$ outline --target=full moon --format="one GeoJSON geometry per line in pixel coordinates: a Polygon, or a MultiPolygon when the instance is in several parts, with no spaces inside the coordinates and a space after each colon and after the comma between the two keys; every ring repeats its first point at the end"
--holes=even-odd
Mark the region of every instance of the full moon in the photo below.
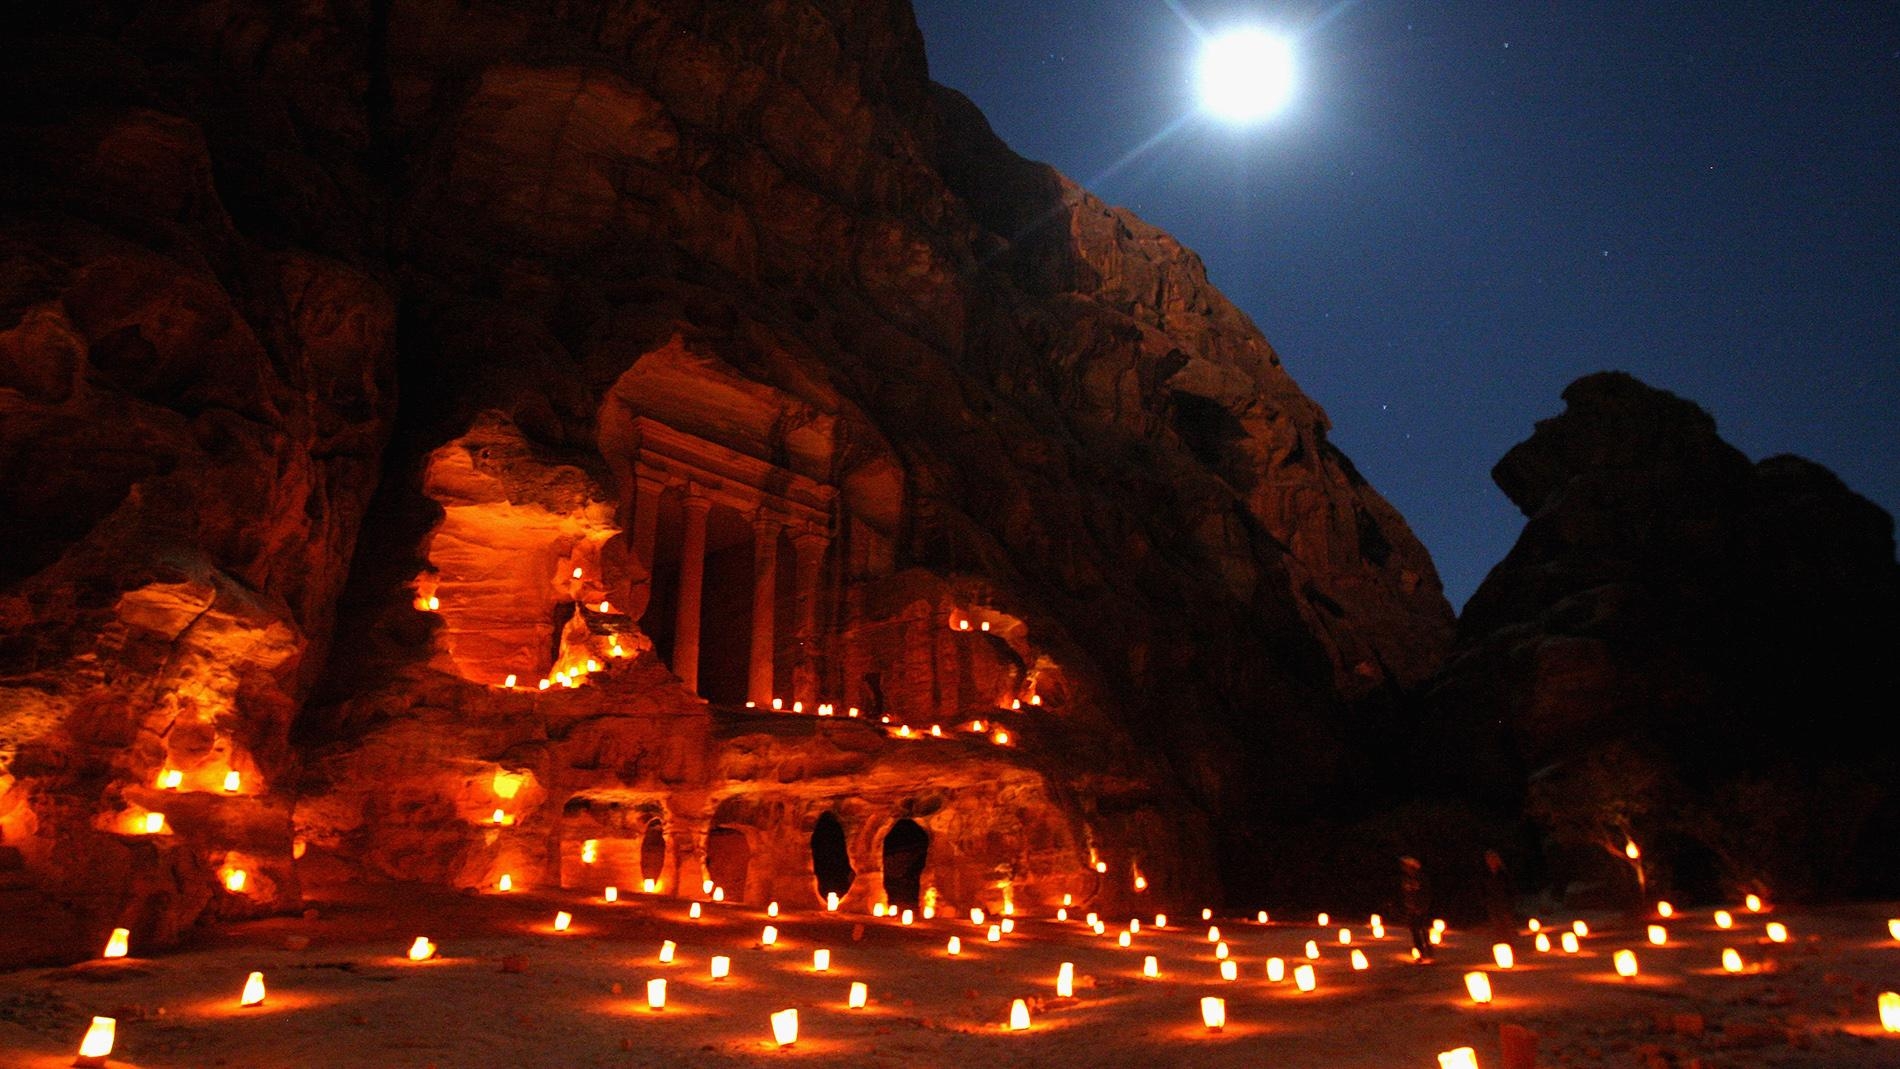
{"type": "Polygon", "coordinates": [[[1200,56],[1197,81],[1203,108],[1229,122],[1244,123],[1269,117],[1281,110],[1291,96],[1294,80],[1294,55],[1288,41],[1258,29],[1243,29],[1209,40],[1200,56]]]}

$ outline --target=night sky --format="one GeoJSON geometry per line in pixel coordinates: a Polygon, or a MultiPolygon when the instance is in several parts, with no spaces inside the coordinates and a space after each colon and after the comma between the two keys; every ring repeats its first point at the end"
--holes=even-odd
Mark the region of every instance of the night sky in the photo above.
{"type": "Polygon", "coordinates": [[[1161,0],[915,0],[935,80],[969,94],[1008,143],[1172,233],[1204,257],[1215,284],[1258,323],[1302,387],[1330,412],[1335,440],[1406,517],[1434,555],[1453,604],[1460,606],[1516,539],[1523,519],[1488,479],[1492,464],[1562,406],[1560,389],[1588,371],[1620,368],[1709,409],[1725,438],[1755,459],[1789,451],[1822,463],[1892,513],[1900,499],[1900,2],[1827,3],[1350,0],[1323,4],[1219,4],[1161,0]],[[1223,125],[1199,112],[1192,83],[1198,41],[1185,16],[1210,31],[1253,24],[1292,36],[1301,66],[1291,106],[1249,129],[1223,125]]]}

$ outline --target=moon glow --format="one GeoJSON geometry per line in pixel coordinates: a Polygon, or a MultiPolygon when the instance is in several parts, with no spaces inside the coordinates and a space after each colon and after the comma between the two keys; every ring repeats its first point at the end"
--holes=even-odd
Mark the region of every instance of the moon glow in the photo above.
{"type": "Polygon", "coordinates": [[[1295,78],[1295,63],[1292,48],[1286,40],[1259,29],[1241,29],[1210,40],[1201,53],[1196,80],[1203,109],[1222,119],[1234,123],[1248,123],[1271,117],[1285,106],[1292,94],[1295,78]]]}

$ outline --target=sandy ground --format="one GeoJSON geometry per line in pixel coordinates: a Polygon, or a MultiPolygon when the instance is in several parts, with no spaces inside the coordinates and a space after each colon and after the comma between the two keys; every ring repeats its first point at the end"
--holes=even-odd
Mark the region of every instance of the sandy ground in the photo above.
{"type": "Polygon", "coordinates": [[[229,926],[178,953],[0,975],[0,1068],[68,1066],[92,1015],[119,1018],[112,1065],[148,1069],[452,1069],[628,1069],[647,1066],[968,1067],[1273,1066],[1277,1069],[1436,1069],[1438,1051],[1472,1045],[1483,1069],[1501,1069],[1500,1025],[1519,1024],[1539,1035],[1538,1066],[1734,1067],[1900,1066],[1900,1037],[1881,1034],[1876,995],[1900,988],[1900,945],[1885,930],[1894,905],[1752,916],[1737,907],[1735,931],[1717,931],[1707,910],[1670,921],[1668,946],[1648,946],[1641,926],[1597,916],[1579,955],[1537,954],[1527,934],[1514,939],[1519,965],[1507,972],[1491,967],[1488,936],[1451,930],[1435,965],[1411,965],[1399,928],[1380,941],[1354,927],[1371,968],[1354,973],[1333,929],[1216,917],[1241,972],[1239,981],[1223,982],[1200,919],[1175,916],[1163,932],[1147,923],[1127,951],[1073,922],[1020,918],[1015,933],[992,945],[967,919],[921,922],[910,928],[874,918],[796,912],[769,921],[761,909],[709,904],[701,921],[687,919],[687,902],[632,896],[616,906],[562,892],[464,896],[391,886],[312,902],[314,916],[229,926]],[[1306,939],[1320,939],[1317,992],[1265,980],[1267,956],[1300,964],[1306,939]],[[801,1013],[798,1044],[779,1050],[770,1042],[769,1013],[790,1006],[801,1013]],[[1464,994],[1463,972],[1488,966],[1498,996],[1491,1007],[1474,1007],[1464,994]],[[264,1007],[238,1009],[238,994],[252,969],[264,972],[270,994],[264,1007]],[[1199,1022],[1203,994],[1227,999],[1227,1029],[1212,1035],[1199,1022]],[[417,934],[438,942],[440,958],[417,965],[402,956],[417,934]],[[1642,974],[1626,982],[1612,972],[1614,950],[1635,948],[1642,974]],[[1030,1000],[1031,1031],[1005,1031],[1011,1000],[1030,1000]],[[1060,962],[1076,963],[1077,998],[1053,996],[1060,962]],[[645,1008],[646,980],[668,979],[665,1011],[645,1008]],[[869,984],[871,1006],[855,1012],[844,1005],[852,980],[869,984]],[[1734,946],[1750,965],[1741,976],[1721,972],[1721,949],[1734,946]],[[707,975],[710,955],[731,955],[733,977],[715,984],[707,975]],[[1777,947],[1763,936],[1768,919],[1788,924],[1794,938],[1777,947]],[[831,948],[831,971],[812,972],[812,949],[831,948]],[[551,920],[559,908],[575,914],[571,931],[556,935],[551,920]],[[662,939],[679,943],[672,965],[656,962],[662,939]],[[1160,958],[1161,979],[1140,976],[1146,954],[1160,958]],[[777,947],[757,946],[765,923],[780,929],[777,947]],[[959,958],[944,952],[950,934],[964,941],[959,958]]]}

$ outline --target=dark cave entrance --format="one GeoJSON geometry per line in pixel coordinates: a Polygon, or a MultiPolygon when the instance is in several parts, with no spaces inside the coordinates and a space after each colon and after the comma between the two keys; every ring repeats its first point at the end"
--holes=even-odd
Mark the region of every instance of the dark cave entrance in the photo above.
{"type": "Polygon", "coordinates": [[[648,823],[641,840],[639,857],[642,880],[654,881],[656,887],[664,875],[666,856],[666,845],[664,829],[661,821],[656,819],[648,823]]]}
{"type": "Polygon", "coordinates": [[[921,881],[928,853],[929,835],[920,825],[907,817],[897,821],[886,834],[883,841],[883,882],[886,896],[891,906],[917,908],[921,895],[921,881]]]}
{"type": "Polygon", "coordinates": [[[716,887],[724,889],[727,900],[740,901],[744,899],[751,851],[746,835],[742,830],[730,827],[715,827],[708,836],[705,855],[706,873],[716,887]]]}
{"type": "Polygon", "coordinates": [[[839,818],[827,811],[818,818],[810,841],[813,870],[817,880],[818,892],[821,898],[834,893],[842,897],[847,894],[855,878],[855,871],[850,862],[845,833],[839,818]]]}

